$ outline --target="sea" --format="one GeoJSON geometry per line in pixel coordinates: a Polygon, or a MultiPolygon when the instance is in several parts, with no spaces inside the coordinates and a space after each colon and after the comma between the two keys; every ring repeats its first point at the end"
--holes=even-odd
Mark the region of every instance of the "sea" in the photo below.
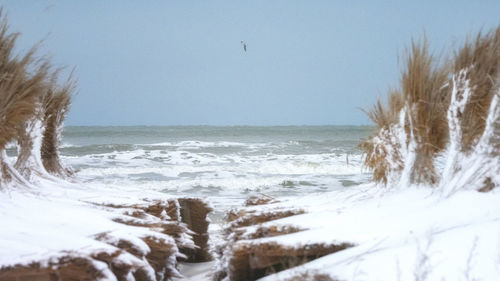
{"type": "Polygon", "coordinates": [[[373,133],[374,128],[366,126],[270,126],[266,127],[244,126],[219,127],[215,126],[129,126],[123,127],[69,126],[64,129],[64,135],[60,151],[63,162],[75,170],[79,179],[85,183],[125,187],[130,186],[147,190],[155,190],[171,195],[185,195],[205,198],[215,209],[213,220],[222,220],[224,214],[228,209],[242,205],[249,196],[294,197],[299,198],[307,194],[326,192],[358,185],[370,180],[371,175],[362,165],[362,153],[358,146],[361,140],[373,133]]]}

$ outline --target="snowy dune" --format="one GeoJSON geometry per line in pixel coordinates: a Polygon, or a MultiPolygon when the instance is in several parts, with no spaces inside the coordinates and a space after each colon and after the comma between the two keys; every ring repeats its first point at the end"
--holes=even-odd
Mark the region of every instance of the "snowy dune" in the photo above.
{"type": "MultiPolygon", "coordinates": [[[[177,198],[158,193],[135,189],[122,189],[86,186],[81,183],[38,179],[37,188],[10,190],[1,194],[2,209],[1,214],[2,234],[0,238],[0,280],[11,280],[16,276],[30,276],[34,274],[31,278],[43,278],[52,274],[64,277],[64,265],[70,260],[69,265],[79,265],[74,259],[81,258],[90,261],[95,280],[114,280],[127,276],[128,280],[160,280],[174,276],[181,276],[176,269],[176,259],[186,257],[180,250],[197,249],[192,236],[193,232],[187,229],[187,224],[181,223],[179,204],[177,198]],[[54,269],[45,275],[43,271],[33,270],[33,266],[54,269]],[[126,268],[124,272],[115,272],[117,265],[126,268]],[[158,258],[159,253],[165,255],[158,258]],[[158,210],[153,209],[158,206],[158,210]]],[[[67,275],[69,279],[75,276],[67,275]]]]}
{"type": "MultiPolygon", "coordinates": [[[[309,245],[350,243],[352,247],[317,259],[291,269],[267,276],[261,280],[286,280],[295,276],[305,276],[306,272],[329,275],[332,280],[500,280],[500,208],[499,204],[500,196],[498,192],[483,194],[472,191],[462,191],[448,198],[437,192],[426,188],[413,188],[402,190],[378,190],[370,186],[360,186],[347,191],[332,192],[327,195],[304,197],[299,202],[289,201],[275,204],[253,207],[247,209],[257,212],[275,211],[282,208],[303,208],[306,213],[264,223],[258,227],[278,226],[278,228],[297,227],[305,230],[289,234],[257,239],[243,239],[256,232],[257,226],[245,227],[243,238],[230,247],[237,247],[243,245],[250,247],[271,243],[292,247],[305,247],[309,245]]],[[[231,264],[221,264],[220,267],[229,268],[231,264]]]]}

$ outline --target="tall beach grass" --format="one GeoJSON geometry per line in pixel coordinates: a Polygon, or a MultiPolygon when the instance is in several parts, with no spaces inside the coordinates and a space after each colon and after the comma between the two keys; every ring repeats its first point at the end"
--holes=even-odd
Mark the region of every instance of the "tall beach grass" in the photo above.
{"type": "Polygon", "coordinates": [[[36,170],[39,175],[47,172],[57,175],[68,175],[58,157],[57,148],[61,136],[62,124],[69,106],[71,98],[71,94],[74,90],[74,84],[72,80],[61,86],[57,83],[59,70],[54,70],[48,58],[38,54],[38,43],[24,54],[18,54],[14,52],[17,39],[21,34],[9,31],[8,20],[0,8],[0,168],[0,189],[12,182],[29,183],[32,179],[32,172],[36,170]],[[18,157],[15,164],[10,163],[6,156],[5,149],[8,142],[18,142],[18,157]]]}
{"type": "MultiPolygon", "coordinates": [[[[490,187],[499,185],[499,178],[493,175],[500,169],[493,155],[487,155],[480,150],[499,153],[498,142],[500,134],[499,127],[498,104],[492,102],[499,96],[500,38],[500,27],[487,33],[481,33],[466,42],[448,58],[442,59],[430,54],[427,39],[420,42],[413,41],[405,57],[405,66],[398,86],[389,91],[386,105],[379,100],[372,109],[365,111],[376,126],[376,133],[360,145],[365,154],[364,165],[373,171],[374,180],[387,185],[407,186],[414,184],[424,184],[430,186],[448,186],[454,176],[469,174],[470,167],[463,165],[465,160],[488,163],[493,171],[483,173],[484,179],[473,179],[479,182],[489,182],[490,187]],[[438,158],[445,159],[445,164],[437,167],[438,158]]],[[[468,180],[453,183],[457,185],[471,184],[472,176],[467,176],[468,180]]],[[[472,184],[477,189],[482,189],[481,184],[472,184]]]]}

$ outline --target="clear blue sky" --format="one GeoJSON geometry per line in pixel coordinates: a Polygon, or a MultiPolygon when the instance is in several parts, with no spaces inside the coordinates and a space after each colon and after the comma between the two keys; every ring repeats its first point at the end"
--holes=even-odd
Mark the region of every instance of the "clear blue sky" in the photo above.
{"type": "Polygon", "coordinates": [[[42,38],[46,38],[43,51],[50,54],[58,64],[75,67],[78,80],[78,94],[75,98],[66,125],[273,125],[370,124],[358,107],[368,107],[392,85],[397,83],[399,76],[398,58],[413,37],[421,37],[425,31],[434,49],[438,50],[461,42],[465,36],[481,29],[487,30],[500,24],[500,1],[458,0],[436,1],[351,1],[345,0],[311,1],[276,0],[216,1],[129,1],[125,0],[47,1],[0,1],[8,15],[12,30],[21,31],[20,49],[25,49],[42,38]],[[248,52],[244,53],[240,44],[241,39],[248,43],[248,52]]]}

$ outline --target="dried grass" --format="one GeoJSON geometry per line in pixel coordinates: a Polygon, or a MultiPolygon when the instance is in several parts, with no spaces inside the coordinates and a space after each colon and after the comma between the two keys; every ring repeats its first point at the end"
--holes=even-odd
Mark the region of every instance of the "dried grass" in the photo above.
{"type": "Polygon", "coordinates": [[[61,140],[62,126],[71,102],[71,98],[75,88],[75,81],[70,77],[64,86],[60,87],[56,85],[52,84],[44,99],[43,105],[44,109],[44,114],[43,121],[45,129],[43,135],[42,141],[41,156],[44,167],[50,173],[64,177],[71,175],[71,171],[63,167],[61,163],[58,151],[58,147],[61,140]]]}
{"type": "Polygon", "coordinates": [[[387,128],[398,121],[399,113],[404,105],[404,101],[403,96],[400,90],[394,89],[390,89],[388,93],[388,104],[386,108],[380,99],[377,100],[377,102],[373,108],[369,110],[363,110],[377,127],[377,130],[380,130],[384,128],[387,128]]]}
{"type": "MultiPolygon", "coordinates": [[[[44,82],[49,74],[49,64],[46,59],[36,59],[37,44],[24,55],[15,55],[13,52],[19,33],[11,33],[8,27],[7,18],[3,15],[3,11],[0,8],[0,154],[4,151],[7,143],[17,138],[19,130],[32,117],[36,107],[36,102],[44,88],[44,82]]],[[[3,157],[0,156],[1,174],[2,181],[8,181],[14,177],[17,177],[11,168],[4,161],[3,157]]]]}
{"type": "Polygon", "coordinates": [[[16,170],[18,170],[21,175],[28,179],[35,170],[37,170],[37,167],[30,166],[29,160],[32,155],[33,151],[34,141],[31,135],[32,129],[28,120],[23,127],[18,130],[17,141],[18,139],[18,154],[16,162],[14,166],[16,170]]]}
{"type": "Polygon", "coordinates": [[[476,144],[484,129],[490,103],[496,89],[493,77],[498,77],[500,61],[500,27],[494,31],[486,34],[478,34],[474,40],[468,40],[462,48],[449,60],[441,60],[429,53],[428,45],[425,39],[420,43],[413,42],[407,53],[405,61],[405,69],[402,74],[399,88],[389,91],[389,103],[386,107],[379,101],[367,114],[375,124],[377,128],[376,134],[370,138],[362,142],[360,146],[366,156],[364,165],[374,171],[374,177],[376,181],[387,183],[389,174],[403,169],[405,155],[397,155],[401,148],[411,142],[415,142],[415,151],[416,157],[411,169],[410,182],[435,184],[439,179],[434,166],[434,160],[438,153],[444,150],[449,141],[449,131],[446,113],[450,105],[451,85],[451,75],[467,69],[467,78],[470,82],[472,93],[464,111],[459,116],[462,132],[462,149],[468,151],[476,144]],[[406,135],[405,143],[395,143],[390,140],[396,137],[390,127],[399,124],[400,114],[405,109],[404,124],[404,131],[406,135]],[[390,165],[390,163],[399,163],[399,165],[390,165]],[[383,133],[389,134],[384,138],[383,133]]]}
{"type": "Polygon", "coordinates": [[[497,29],[485,34],[479,33],[474,39],[468,39],[462,48],[455,53],[453,66],[455,74],[462,70],[468,69],[466,79],[468,79],[472,88],[471,95],[464,111],[461,115],[462,145],[462,149],[466,152],[470,150],[477,142],[484,130],[489,107],[491,100],[495,93],[495,78],[498,77],[500,64],[500,26],[497,29]]]}
{"type": "Polygon", "coordinates": [[[42,121],[44,117],[44,103],[49,95],[51,94],[51,90],[57,83],[58,76],[61,69],[55,69],[44,83],[44,88],[37,97],[35,101],[35,106],[31,116],[22,126],[17,128],[18,157],[14,167],[23,176],[28,180],[34,172],[40,175],[45,173],[42,163],[34,163],[33,159],[41,159],[41,154],[40,147],[34,148],[34,142],[40,142],[43,134],[44,128],[42,121]]]}
{"type": "MultiPolygon", "coordinates": [[[[379,98],[371,110],[363,110],[376,126],[376,134],[379,134],[383,131],[389,131],[393,125],[398,123],[400,117],[399,115],[405,104],[404,98],[400,89],[390,89],[388,93],[388,105],[385,107],[379,98]]],[[[388,171],[391,169],[389,161],[396,162],[403,162],[399,155],[390,154],[386,146],[381,146],[374,142],[374,135],[370,138],[362,141],[359,146],[365,152],[365,158],[364,165],[372,170],[374,179],[379,182],[387,183],[388,179],[388,171]]],[[[402,164],[399,168],[402,169],[402,164]]],[[[393,146],[397,144],[390,144],[393,146]]]]}
{"type": "MultiPolygon", "coordinates": [[[[36,58],[38,43],[24,55],[17,55],[13,52],[19,33],[13,33],[9,31],[7,20],[0,8],[0,151],[4,150],[7,143],[17,139],[21,148],[15,167],[20,170],[22,176],[28,177],[32,172],[28,162],[33,153],[39,153],[33,151],[33,125],[36,120],[43,120],[44,131],[43,135],[41,157],[45,169],[54,174],[65,176],[69,174],[68,170],[63,168],[60,162],[57,150],[59,144],[63,121],[66,115],[75,86],[74,81],[70,78],[67,83],[60,87],[57,84],[57,75],[60,70],[52,71],[48,58],[36,58]]],[[[0,158],[2,178],[8,180],[15,176],[12,169],[0,158]]]]}
{"type": "Polygon", "coordinates": [[[407,108],[410,135],[413,135],[416,143],[417,158],[416,158],[412,173],[411,181],[417,183],[427,182],[434,184],[437,180],[437,176],[434,169],[433,160],[437,152],[445,148],[447,142],[448,134],[446,111],[449,105],[449,88],[447,85],[449,74],[448,63],[440,64],[438,59],[429,54],[428,48],[428,44],[425,39],[422,44],[412,42],[412,46],[406,60],[407,69],[403,74],[401,80],[401,85],[403,97],[407,108]]]}
{"type": "Polygon", "coordinates": [[[27,120],[32,116],[36,105],[36,100],[44,88],[44,81],[48,75],[49,67],[48,62],[41,60],[36,60],[35,55],[38,46],[33,47],[23,56],[16,56],[12,53],[19,33],[9,33],[8,28],[7,19],[2,14],[1,8],[0,10],[0,98],[0,150],[4,150],[6,144],[17,137],[17,131],[18,127],[22,127],[27,120]]]}

